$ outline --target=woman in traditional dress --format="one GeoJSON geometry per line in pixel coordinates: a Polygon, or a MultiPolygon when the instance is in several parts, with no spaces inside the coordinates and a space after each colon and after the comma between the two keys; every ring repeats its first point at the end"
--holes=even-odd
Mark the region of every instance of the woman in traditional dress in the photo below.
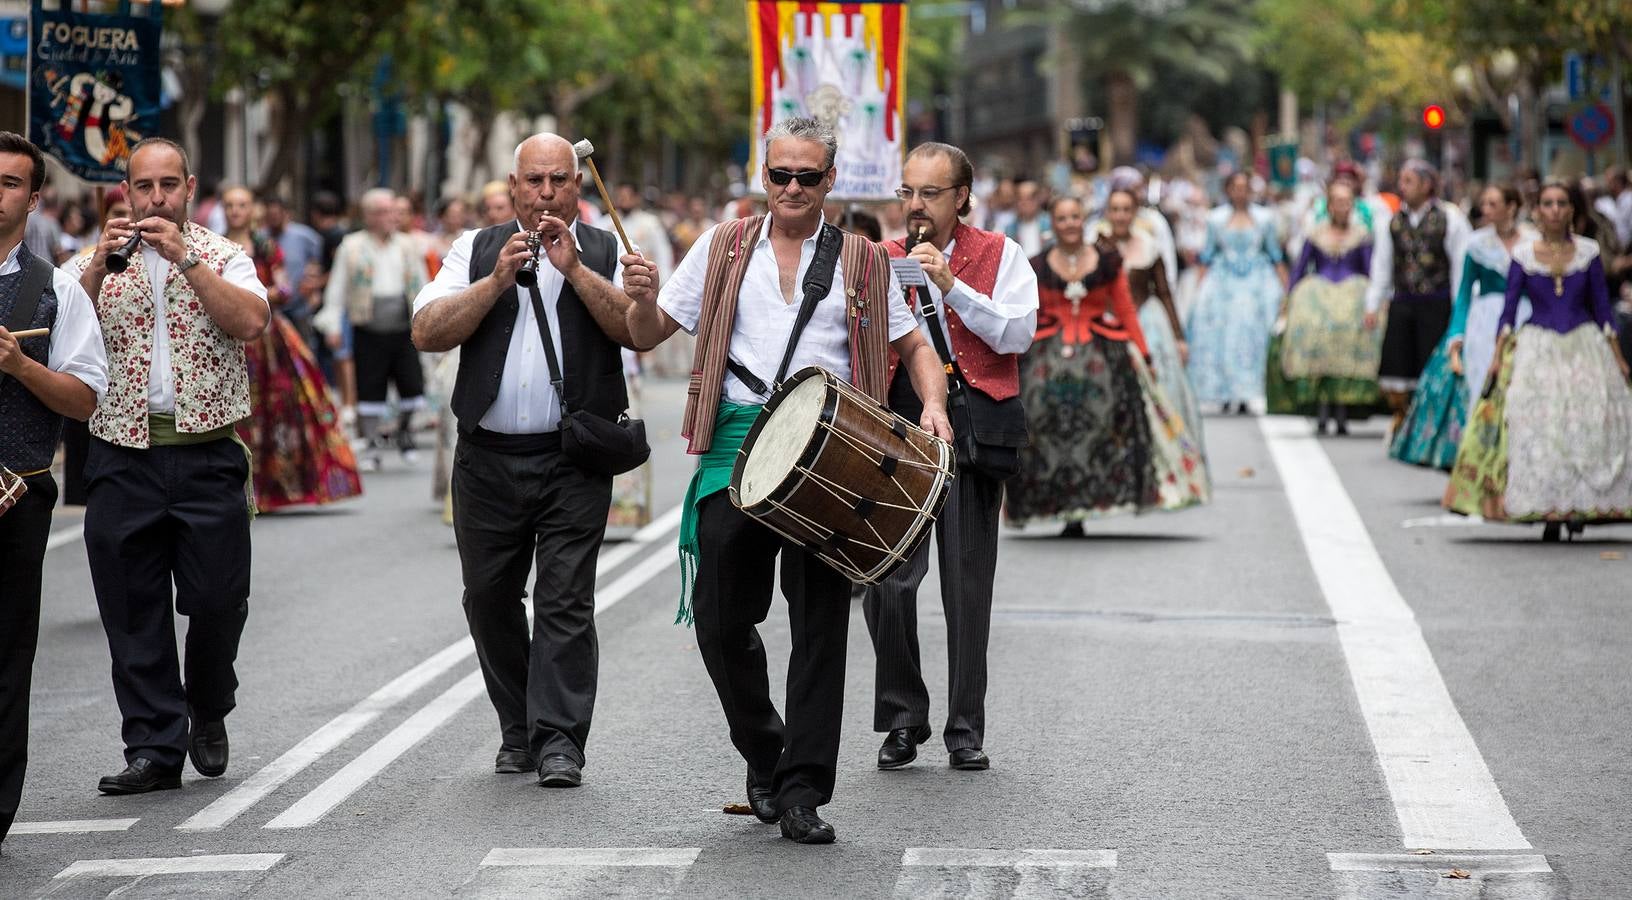
{"type": "Polygon", "coordinates": [[[1182,422],[1171,412],[1146,364],[1148,350],[1115,244],[1103,236],[1093,245],[1084,243],[1084,205],[1074,197],[1060,197],[1050,207],[1058,243],[1030,261],[1039,278],[1040,307],[1036,337],[1021,361],[1021,391],[1032,442],[1020,455],[1020,472],[1007,483],[1006,513],[1011,525],[1040,520],[1065,522],[1067,535],[1081,535],[1081,521],[1119,513],[1179,508],[1207,500],[1208,490],[1201,454],[1184,435],[1182,422]]]}
{"type": "Polygon", "coordinates": [[[1251,404],[1265,397],[1265,369],[1270,333],[1283,295],[1288,273],[1275,232],[1274,216],[1267,210],[1251,204],[1250,175],[1236,171],[1224,184],[1228,203],[1213,210],[1208,219],[1207,245],[1201,259],[1202,272],[1197,298],[1186,329],[1190,347],[1189,374],[1198,399],[1246,414],[1251,404]]]}
{"type": "Polygon", "coordinates": [[[1541,237],[1513,246],[1495,357],[1484,391],[1466,427],[1443,503],[1452,511],[1497,521],[1545,523],[1543,540],[1556,541],[1566,526],[1573,537],[1589,523],[1632,521],[1632,388],[1628,384],[1629,367],[1620,352],[1599,244],[1570,232],[1574,210],[1567,187],[1552,181],[1542,188],[1535,214],[1541,237]],[[1531,319],[1515,331],[1520,302],[1528,297],[1532,306],[1531,319]]]}
{"type": "Polygon", "coordinates": [[[1351,412],[1365,416],[1382,401],[1376,381],[1381,346],[1382,330],[1365,326],[1365,303],[1373,247],[1371,226],[1356,212],[1355,188],[1348,180],[1336,179],[1328,185],[1323,217],[1305,239],[1291,275],[1292,288],[1278,319],[1270,345],[1266,383],[1268,412],[1317,417],[1317,432],[1325,435],[1334,419],[1336,434],[1345,435],[1351,412]]]}
{"type": "Polygon", "coordinates": [[[1107,235],[1116,244],[1158,380],[1164,395],[1182,421],[1186,432],[1198,448],[1204,449],[1202,420],[1185,367],[1190,353],[1168,281],[1166,267],[1160,256],[1154,236],[1138,224],[1138,199],[1129,189],[1114,189],[1107,196],[1104,219],[1094,228],[1097,233],[1107,235]]]}
{"type": "Polygon", "coordinates": [[[299,504],[321,504],[361,494],[361,484],[354,455],[338,423],[336,411],[316,361],[297,329],[279,309],[288,296],[281,250],[269,236],[252,230],[254,196],[245,188],[233,188],[223,193],[221,204],[227,221],[227,237],[240,245],[251,258],[268,293],[273,312],[269,326],[259,338],[246,345],[252,414],[238,426],[239,436],[251,450],[256,506],[262,512],[299,504]]]}
{"type": "MultiPolygon", "coordinates": [[[[1447,470],[1454,464],[1468,412],[1481,393],[1494,356],[1499,320],[1503,311],[1512,247],[1536,240],[1535,228],[1518,221],[1522,200],[1516,188],[1492,185],[1481,193],[1479,203],[1485,225],[1470,235],[1448,330],[1424,369],[1403,424],[1397,430],[1390,445],[1390,457],[1409,463],[1447,470]]],[[[1530,301],[1521,298],[1515,322],[1521,326],[1530,316],[1530,301]]]]}

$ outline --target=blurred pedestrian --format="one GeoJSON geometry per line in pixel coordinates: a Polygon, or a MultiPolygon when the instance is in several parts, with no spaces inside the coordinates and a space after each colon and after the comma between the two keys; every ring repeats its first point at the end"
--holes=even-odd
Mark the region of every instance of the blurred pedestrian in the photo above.
{"type": "Polygon", "coordinates": [[[667,230],[658,216],[646,208],[644,199],[638,186],[628,182],[618,185],[612,200],[621,214],[625,232],[639,253],[656,267],[661,280],[673,272],[674,256],[667,230]]]}
{"type": "Polygon", "coordinates": [[[494,227],[516,219],[516,212],[512,202],[511,191],[507,183],[501,180],[489,181],[482,188],[480,194],[480,210],[483,227],[494,227]]]}
{"type": "Polygon", "coordinates": [[[1236,171],[1225,180],[1227,203],[1214,209],[1207,218],[1207,244],[1200,258],[1200,277],[1195,304],[1187,324],[1190,350],[1189,371],[1199,402],[1220,404],[1224,412],[1248,413],[1250,405],[1264,400],[1268,342],[1287,279],[1284,257],[1275,236],[1273,216],[1265,209],[1251,203],[1252,189],[1250,173],[1236,171]]]}
{"type": "Polygon", "coordinates": [[[1032,258],[1054,241],[1054,231],[1045,205],[1047,200],[1042,185],[1033,180],[1028,179],[1019,182],[1015,189],[1015,216],[1003,229],[1004,235],[1018,244],[1027,259],[1032,258]]]}

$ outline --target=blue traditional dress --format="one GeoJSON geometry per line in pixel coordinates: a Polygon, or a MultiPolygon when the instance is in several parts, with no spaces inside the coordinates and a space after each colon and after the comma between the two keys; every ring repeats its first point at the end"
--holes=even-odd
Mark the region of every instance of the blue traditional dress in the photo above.
{"type": "Polygon", "coordinates": [[[1266,379],[1268,410],[1272,413],[1315,415],[1322,404],[1347,407],[1350,413],[1366,415],[1382,401],[1376,381],[1383,330],[1365,327],[1365,296],[1368,288],[1373,245],[1370,226],[1357,219],[1338,236],[1322,225],[1305,241],[1291,275],[1284,331],[1272,339],[1266,379]]]}
{"type": "Polygon", "coordinates": [[[1270,333],[1281,303],[1282,287],[1274,268],[1284,260],[1276,235],[1274,217],[1268,210],[1256,206],[1249,208],[1252,224],[1247,227],[1231,227],[1234,209],[1228,205],[1216,208],[1208,215],[1207,242],[1200,261],[1209,268],[1200,285],[1194,308],[1186,325],[1190,345],[1189,374],[1197,399],[1209,403],[1242,403],[1263,400],[1265,393],[1265,370],[1270,333]]]}

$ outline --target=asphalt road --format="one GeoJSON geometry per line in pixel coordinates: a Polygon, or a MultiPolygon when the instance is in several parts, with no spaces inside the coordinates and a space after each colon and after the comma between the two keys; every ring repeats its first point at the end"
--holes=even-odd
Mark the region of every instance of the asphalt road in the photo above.
{"type": "MultiPolygon", "coordinates": [[[[0,856],[0,897],[342,896],[1049,897],[1620,897],[1632,894],[1632,703],[1626,659],[1632,644],[1632,527],[1589,529],[1581,542],[1543,546],[1537,529],[1464,523],[1438,510],[1443,476],[1385,460],[1376,423],[1348,438],[1315,441],[1297,420],[1208,419],[1216,503],[1200,510],[1095,523],[1076,541],[1042,529],[1004,534],[992,640],[986,773],[952,772],[936,742],[908,770],[878,772],[870,706],[873,655],[859,610],[853,615],[840,780],[826,815],[840,835],[834,847],[796,847],[753,819],[721,814],[740,792],[742,770],[689,631],[672,623],[678,581],[672,517],[603,553],[600,693],[582,789],[543,791],[529,777],[492,774],[499,735],[466,639],[453,538],[429,497],[429,465],[368,476],[364,499],[322,510],[265,516],[255,524],[254,596],[240,659],[240,706],[230,719],[233,767],[219,780],[185,774],[183,790],[119,799],[97,795],[95,780],[122,767],[107,652],[71,510],[58,515],[61,546],[50,551],[33,705],[32,760],[19,823],[0,856]]],[[[675,432],[683,384],[648,386],[659,518],[679,503],[691,465],[675,432]]],[[[932,571],[919,615],[935,709],[944,715],[944,626],[932,571]]],[[[779,605],[764,631],[778,677],[788,633],[779,605]]]]}

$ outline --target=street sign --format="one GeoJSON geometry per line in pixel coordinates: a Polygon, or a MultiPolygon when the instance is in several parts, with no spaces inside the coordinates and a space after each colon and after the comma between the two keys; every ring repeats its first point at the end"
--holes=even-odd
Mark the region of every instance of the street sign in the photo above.
{"type": "Polygon", "coordinates": [[[1586,102],[1572,107],[1566,118],[1566,131],[1574,142],[1583,149],[1589,152],[1601,149],[1613,141],[1615,134],[1615,117],[1608,105],[1598,102],[1586,102]]]}

